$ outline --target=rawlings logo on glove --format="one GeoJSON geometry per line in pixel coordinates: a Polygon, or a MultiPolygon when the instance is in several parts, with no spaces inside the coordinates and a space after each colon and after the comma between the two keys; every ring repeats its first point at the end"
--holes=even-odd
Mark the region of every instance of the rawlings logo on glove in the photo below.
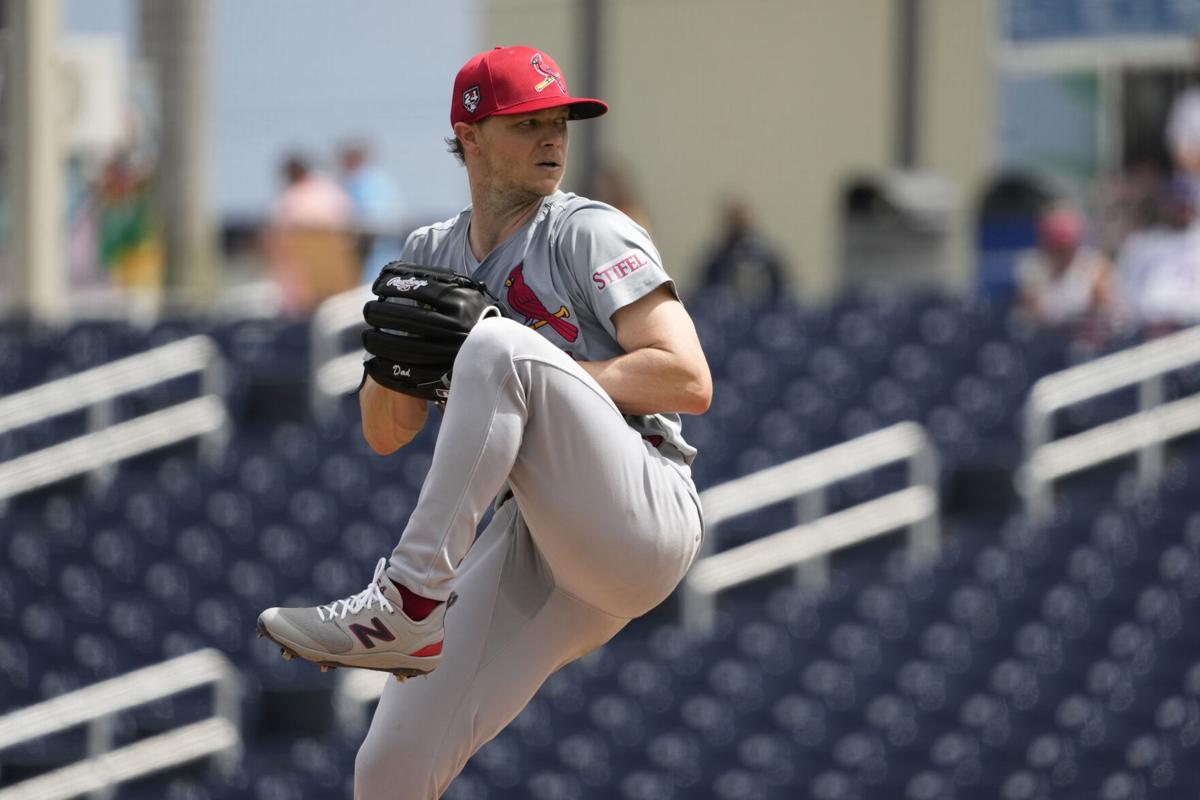
{"type": "Polygon", "coordinates": [[[428,281],[421,280],[416,278],[404,278],[396,277],[391,279],[387,282],[387,286],[393,288],[400,293],[409,292],[428,285],[428,281]]]}

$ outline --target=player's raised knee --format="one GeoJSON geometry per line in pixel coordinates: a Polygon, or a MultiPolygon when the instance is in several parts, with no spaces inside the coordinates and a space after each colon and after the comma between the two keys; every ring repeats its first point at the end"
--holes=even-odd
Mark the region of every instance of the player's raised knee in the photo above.
{"type": "Polygon", "coordinates": [[[497,317],[483,320],[473,327],[459,351],[456,361],[456,371],[472,364],[491,364],[511,353],[512,347],[511,341],[523,326],[511,320],[497,317]]]}
{"type": "Polygon", "coordinates": [[[471,364],[494,365],[539,345],[541,339],[540,335],[514,320],[503,318],[489,318],[478,323],[471,331],[459,352],[455,365],[456,373],[462,368],[471,364]]]}
{"type": "Polygon", "coordinates": [[[468,339],[497,339],[506,340],[529,331],[525,326],[510,318],[495,316],[480,321],[469,334],[468,339]]]}

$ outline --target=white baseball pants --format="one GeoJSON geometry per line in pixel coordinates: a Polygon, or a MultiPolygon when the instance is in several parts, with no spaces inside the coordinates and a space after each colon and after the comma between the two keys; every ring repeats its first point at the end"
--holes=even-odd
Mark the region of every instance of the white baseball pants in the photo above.
{"type": "Polygon", "coordinates": [[[702,529],[698,501],[688,468],[664,456],[629,427],[605,391],[570,358],[537,333],[511,320],[489,319],[475,327],[457,357],[451,391],[429,473],[412,516],[389,562],[388,575],[426,597],[445,599],[455,590],[459,599],[447,614],[443,664],[427,678],[400,684],[389,680],[355,765],[355,800],[432,800],[439,797],[470,757],[516,716],[552,672],[604,643],[631,619],[662,603],[682,578],[699,549],[702,529]],[[487,529],[474,541],[479,518],[507,481],[514,497],[501,505],[487,529]]]}

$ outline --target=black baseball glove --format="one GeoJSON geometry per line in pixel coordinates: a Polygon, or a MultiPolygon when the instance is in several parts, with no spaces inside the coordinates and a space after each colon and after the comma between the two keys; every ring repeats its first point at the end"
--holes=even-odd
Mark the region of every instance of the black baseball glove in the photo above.
{"type": "Polygon", "coordinates": [[[449,394],[452,367],[460,347],[476,324],[487,317],[504,315],[502,306],[483,284],[468,277],[445,269],[395,261],[386,265],[371,288],[379,299],[366,302],[363,313],[369,327],[362,334],[363,346],[371,357],[365,363],[365,373],[382,385],[397,392],[436,402],[444,402],[449,394]]]}

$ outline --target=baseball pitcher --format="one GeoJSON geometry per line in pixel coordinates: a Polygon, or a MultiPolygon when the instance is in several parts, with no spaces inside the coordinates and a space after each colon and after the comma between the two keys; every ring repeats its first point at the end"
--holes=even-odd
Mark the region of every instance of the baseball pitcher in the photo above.
{"type": "Polygon", "coordinates": [[[388,455],[412,440],[425,422],[431,400],[445,407],[429,473],[411,517],[390,557],[381,558],[370,586],[357,595],[312,608],[271,608],[261,614],[258,629],[292,655],[323,665],[369,668],[428,680],[388,683],[355,766],[355,797],[366,800],[428,800],[439,797],[470,757],[516,716],[552,672],[608,641],[629,621],[664,601],[684,575],[701,545],[701,513],[689,466],[697,452],[682,438],[679,414],[703,414],[711,400],[711,377],[694,328],[646,231],[613,207],[559,190],[568,154],[568,121],[601,116],[606,103],[572,96],[554,59],[529,47],[504,47],[476,55],[459,71],[452,92],[450,149],[465,165],[473,204],[446,221],[417,230],[407,239],[402,259],[384,268],[366,310],[368,363],[360,397],[363,433],[374,451],[388,455]],[[496,509],[490,524],[476,540],[476,526],[490,504],[496,509]]]}

